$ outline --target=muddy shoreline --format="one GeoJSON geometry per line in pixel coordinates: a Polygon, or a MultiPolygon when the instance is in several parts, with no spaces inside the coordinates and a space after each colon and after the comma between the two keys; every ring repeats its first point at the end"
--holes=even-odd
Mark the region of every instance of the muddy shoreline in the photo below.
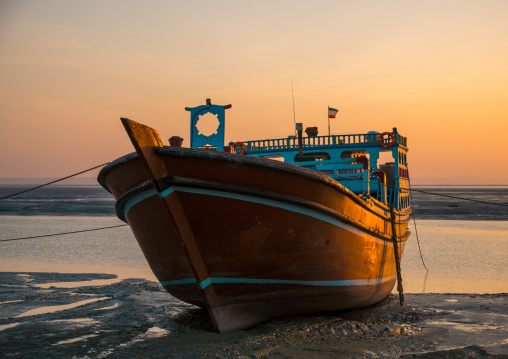
{"type": "Polygon", "coordinates": [[[33,358],[125,358],[306,358],[466,358],[487,357],[508,358],[508,294],[405,294],[405,306],[399,306],[398,297],[393,295],[373,307],[319,315],[278,319],[257,326],[249,330],[219,334],[214,332],[206,311],[178,301],[165,292],[158,283],[140,279],[119,280],[115,275],[101,274],[26,273],[1,272],[0,277],[0,357],[33,358]]]}

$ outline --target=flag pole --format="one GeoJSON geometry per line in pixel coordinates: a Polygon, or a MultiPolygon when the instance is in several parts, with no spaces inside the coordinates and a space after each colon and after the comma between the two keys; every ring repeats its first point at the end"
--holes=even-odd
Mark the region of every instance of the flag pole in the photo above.
{"type": "Polygon", "coordinates": [[[293,84],[291,80],[292,92],[293,109],[294,118],[294,122],[295,134],[296,137],[296,121],[295,108],[294,97],[293,84]]]}
{"type": "Polygon", "coordinates": [[[328,107],[328,115],[327,113],[328,119],[328,136],[330,136],[330,123],[329,108],[329,104],[328,107]]]}

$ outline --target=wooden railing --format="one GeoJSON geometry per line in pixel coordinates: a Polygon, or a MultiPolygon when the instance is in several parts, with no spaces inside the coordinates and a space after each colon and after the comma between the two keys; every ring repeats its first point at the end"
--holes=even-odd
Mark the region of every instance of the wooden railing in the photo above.
{"type": "Polygon", "coordinates": [[[396,139],[395,137],[396,143],[398,143],[402,145],[402,146],[407,147],[407,137],[402,136],[397,134],[396,139]]]}
{"type": "MultiPolygon", "coordinates": [[[[310,148],[323,146],[336,145],[367,144],[373,144],[377,143],[377,134],[352,134],[350,135],[341,135],[321,136],[303,137],[302,142],[303,148],[310,148]]],[[[292,138],[272,139],[243,142],[247,147],[247,151],[269,150],[290,149],[298,149],[298,139],[291,137],[292,138]]],[[[407,147],[407,138],[397,134],[395,137],[396,142],[406,147],[407,147]]],[[[388,144],[390,142],[390,138],[384,138],[384,143],[388,144]]]]}

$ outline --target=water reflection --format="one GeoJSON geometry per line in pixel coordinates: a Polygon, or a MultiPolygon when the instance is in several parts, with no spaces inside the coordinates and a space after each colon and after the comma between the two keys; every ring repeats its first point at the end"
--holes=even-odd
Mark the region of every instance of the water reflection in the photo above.
{"type": "Polygon", "coordinates": [[[426,272],[423,284],[422,293],[423,294],[425,293],[426,289],[427,280],[429,272],[427,269],[426,272]]]}
{"type": "Polygon", "coordinates": [[[116,283],[122,280],[118,277],[113,279],[104,279],[92,280],[73,282],[60,282],[52,283],[36,284],[37,287],[42,288],[52,288],[50,287],[59,288],[73,288],[89,286],[97,286],[108,285],[116,283]]]}
{"type": "Polygon", "coordinates": [[[65,305],[50,306],[40,307],[23,313],[12,318],[18,318],[37,315],[44,314],[52,313],[65,310],[71,309],[91,303],[108,299],[112,297],[98,297],[100,298],[95,298],[81,301],[65,305]]]}
{"type": "Polygon", "coordinates": [[[87,339],[98,336],[97,334],[89,334],[91,335],[86,335],[79,337],[67,340],[60,341],[56,343],[52,344],[53,345],[60,345],[73,343],[75,342],[87,340],[87,339]]]}
{"type": "Polygon", "coordinates": [[[428,274],[422,265],[416,239],[412,237],[408,240],[402,260],[402,271],[406,293],[421,293],[423,284],[423,292],[436,293],[505,293],[508,280],[508,271],[506,271],[506,253],[508,253],[508,221],[474,221],[420,220],[417,222],[420,242],[423,257],[429,269],[428,274]]]}
{"type": "MultiPolygon", "coordinates": [[[[483,221],[417,220],[418,231],[422,254],[429,271],[428,273],[422,264],[416,238],[413,234],[407,241],[401,265],[405,293],[505,293],[508,280],[508,271],[506,271],[506,253],[508,253],[508,221],[483,221]]],[[[110,230],[34,240],[7,242],[3,243],[0,252],[0,272],[108,273],[117,275],[118,279],[104,279],[104,282],[91,282],[84,285],[100,285],[128,278],[144,278],[157,282],[128,226],[110,230]]],[[[113,225],[121,223],[116,217],[38,217],[0,216],[0,238],[27,236],[43,233],[53,233],[85,228],[113,225]]],[[[44,283],[45,288],[57,285],[62,288],[74,286],[83,286],[83,282],[77,283],[69,282],[64,284],[44,283]]]]}

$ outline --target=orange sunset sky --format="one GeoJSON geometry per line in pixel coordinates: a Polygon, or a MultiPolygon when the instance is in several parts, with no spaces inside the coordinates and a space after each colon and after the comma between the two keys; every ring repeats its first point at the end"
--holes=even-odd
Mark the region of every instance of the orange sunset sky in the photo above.
{"type": "Polygon", "coordinates": [[[327,106],[338,108],[340,112],[331,122],[332,134],[365,133],[372,130],[383,132],[398,126],[400,134],[408,137],[410,174],[415,181],[436,177],[449,184],[451,177],[480,177],[466,180],[472,184],[508,184],[508,7],[508,1],[432,1],[148,1],[56,1],[0,0],[0,177],[62,177],[115,159],[133,150],[118,118],[127,117],[158,129],[164,140],[174,135],[184,136],[184,146],[189,144],[189,113],[183,109],[204,104],[207,97],[215,104],[234,106],[226,112],[226,141],[285,137],[293,133],[292,81],[294,85],[296,121],[308,126],[319,126],[321,135],[327,134],[327,106]]]}

